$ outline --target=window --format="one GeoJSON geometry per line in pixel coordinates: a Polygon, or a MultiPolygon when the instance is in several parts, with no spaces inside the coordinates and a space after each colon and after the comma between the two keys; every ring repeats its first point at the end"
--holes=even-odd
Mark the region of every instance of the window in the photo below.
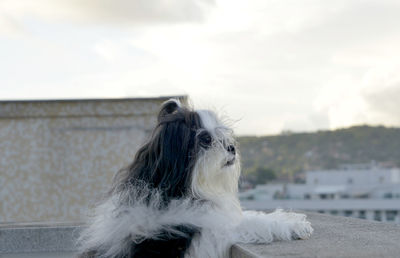
{"type": "Polygon", "coordinates": [[[350,198],[349,194],[343,194],[342,193],[341,198],[346,199],[350,198]]]}
{"type": "Polygon", "coordinates": [[[353,212],[354,211],[349,210],[345,210],[344,213],[345,216],[348,217],[352,216],[353,212]]]}
{"type": "Polygon", "coordinates": [[[390,211],[386,211],[386,220],[389,221],[395,221],[395,219],[398,214],[399,213],[395,210],[388,210],[390,211]]]}
{"type": "Polygon", "coordinates": [[[374,211],[374,220],[379,221],[383,220],[382,219],[381,215],[381,211],[374,211]]]}
{"type": "Polygon", "coordinates": [[[384,198],[389,199],[393,198],[393,194],[390,192],[384,194],[384,198]]]}
{"type": "Polygon", "coordinates": [[[366,219],[366,211],[365,210],[361,210],[360,209],[358,218],[362,219],[366,219]]]}

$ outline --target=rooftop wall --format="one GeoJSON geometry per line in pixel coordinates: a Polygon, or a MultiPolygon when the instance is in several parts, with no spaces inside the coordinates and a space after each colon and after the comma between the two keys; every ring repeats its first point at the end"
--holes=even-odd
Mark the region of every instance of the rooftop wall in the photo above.
{"type": "Polygon", "coordinates": [[[87,207],[95,201],[108,187],[112,177],[117,171],[130,163],[136,151],[150,132],[156,121],[156,114],[161,103],[169,98],[127,99],[70,100],[34,101],[0,101],[0,222],[65,221],[81,221],[87,212],[87,207]]]}
{"type": "MultiPolygon", "coordinates": [[[[236,244],[231,249],[231,258],[283,257],[333,257],[337,258],[346,257],[399,257],[400,249],[399,243],[400,239],[400,226],[381,222],[372,222],[364,220],[311,213],[307,213],[308,217],[314,228],[314,232],[310,239],[304,240],[274,242],[270,244],[236,244]]],[[[13,224],[0,226],[0,256],[6,258],[66,257],[74,257],[76,253],[75,240],[83,226],[82,224],[13,224]]]]}
{"type": "Polygon", "coordinates": [[[399,240],[400,242],[400,226],[392,224],[379,222],[374,222],[358,219],[341,217],[311,213],[307,213],[308,217],[314,228],[314,232],[310,239],[306,240],[286,241],[275,242],[269,245],[241,244],[233,246],[231,252],[233,258],[253,258],[264,257],[268,258],[287,257],[285,258],[314,257],[324,258],[333,257],[337,258],[352,257],[362,258],[369,257],[378,257],[395,258],[399,257],[400,251],[399,240]]]}

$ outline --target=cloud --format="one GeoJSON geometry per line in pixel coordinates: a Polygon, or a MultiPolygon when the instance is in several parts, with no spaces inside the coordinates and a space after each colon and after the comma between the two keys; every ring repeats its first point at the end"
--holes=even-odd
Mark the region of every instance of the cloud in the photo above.
{"type": "Polygon", "coordinates": [[[392,69],[386,69],[383,71],[374,73],[368,77],[368,80],[370,87],[364,90],[362,94],[366,104],[367,111],[371,121],[376,121],[388,125],[400,125],[400,66],[392,69]]]}
{"type": "MultiPolygon", "coordinates": [[[[0,52],[4,60],[2,70],[7,72],[0,81],[14,92],[14,96],[21,96],[21,85],[36,89],[34,97],[46,96],[53,85],[59,85],[60,90],[50,96],[89,97],[189,94],[197,107],[212,105],[223,108],[233,119],[241,119],[238,129],[239,134],[253,134],[278,133],[282,130],[303,131],[340,127],[363,123],[399,124],[397,111],[398,88],[395,65],[400,61],[400,29],[400,2],[387,0],[343,0],[331,1],[309,0],[249,0],[119,0],[111,1],[59,0],[1,0],[0,5],[0,19],[7,17],[6,22],[1,26],[15,32],[21,29],[31,31],[39,40],[32,46],[32,40],[19,41],[7,40],[0,52]],[[12,76],[15,71],[25,76],[12,76]],[[385,74],[386,70],[395,73],[385,74]]],[[[25,91],[28,98],[31,91],[25,91]]]]}
{"type": "Polygon", "coordinates": [[[324,113],[329,120],[329,124],[330,128],[348,127],[357,124],[365,124],[395,126],[400,126],[400,110],[399,106],[400,92],[400,66],[384,67],[370,69],[361,78],[351,77],[339,77],[332,80],[323,87],[319,95],[314,102],[316,112],[324,113]]]}
{"type": "Polygon", "coordinates": [[[11,17],[5,14],[0,12],[0,36],[4,36],[12,38],[16,38],[20,37],[26,33],[26,32],[21,24],[17,21],[11,17]]]}
{"type": "Polygon", "coordinates": [[[383,124],[400,126],[400,108],[399,104],[400,96],[400,81],[388,87],[365,95],[365,99],[368,106],[369,110],[375,121],[375,123],[378,121],[383,124]]]}
{"type": "Polygon", "coordinates": [[[37,0],[33,1],[27,0],[21,0],[17,1],[9,0],[3,0],[0,5],[3,14],[0,14],[0,18],[6,15],[22,22],[26,18],[36,18],[41,20],[52,21],[75,22],[94,25],[99,24],[120,24],[130,25],[147,24],[170,23],[195,22],[200,22],[204,20],[208,12],[214,5],[214,0],[96,0],[92,1],[88,0],[60,0],[56,1],[50,0],[37,0]]]}

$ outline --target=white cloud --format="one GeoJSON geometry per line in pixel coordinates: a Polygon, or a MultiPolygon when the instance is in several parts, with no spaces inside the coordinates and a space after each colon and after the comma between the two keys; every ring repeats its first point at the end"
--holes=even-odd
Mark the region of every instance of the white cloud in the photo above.
{"type": "Polygon", "coordinates": [[[13,38],[18,38],[24,35],[26,32],[21,24],[17,21],[11,17],[5,14],[0,11],[0,36],[3,36],[13,38]]]}
{"type": "Polygon", "coordinates": [[[110,62],[115,62],[119,59],[122,59],[127,52],[129,52],[128,45],[127,47],[126,42],[125,42],[118,40],[117,41],[108,39],[104,39],[95,43],[93,47],[93,52],[95,53],[102,58],[110,62]]]}
{"type": "Polygon", "coordinates": [[[400,110],[399,106],[400,92],[400,66],[390,67],[384,67],[371,69],[361,78],[348,78],[350,77],[337,78],[325,85],[320,94],[314,103],[317,111],[325,113],[329,120],[330,128],[346,127],[356,124],[365,124],[395,126],[400,126],[400,110]]]}
{"type": "MultiPolygon", "coordinates": [[[[90,25],[105,25],[109,24],[130,26],[135,25],[169,23],[194,22],[202,22],[215,4],[213,0],[60,0],[56,1],[50,0],[3,0],[0,4],[0,20],[7,16],[18,22],[20,27],[24,22],[25,18],[32,18],[42,20],[49,22],[71,22],[82,23],[90,25]]],[[[9,24],[7,27],[14,26],[9,24]]]]}
{"type": "Polygon", "coordinates": [[[8,42],[8,50],[0,50],[0,54],[8,56],[8,61],[0,61],[0,65],[9,75],[13,68],[24,74],[24,78],[7,75],[1,79],[16,96],[22,92],[18,85],[37,88],[37,91],[25,91],[28,96],[109,97],[189,94],[196,106],[205,107],[211,106],[224,110],[234,119],[241,119],[237,125],[239,134],[256,134],[277,133],[283,130],[303,131],[346,126],[362,123],[400,124],[397,118],[395,97],[397,93],[396,64],[400,63],[400,15],[400,5],[397,1],[351,0],[326,1],[312,0],[255,0],[251,1],[227,0],[208,1],[204,0],[141,0],[91,1],[3,0],[0,7],[14,25],[3,25],[3,28],[13,27],[33,30],[39,39],[33,46],[29,40],[8,42]],[[58,84],[59,90],[53,93],[48,89],[58,84]],[[383,71],[396,71],[392,74],[385,76],[383,71]]]}
{"type": "Polygon", "coordinates": [[[400,125],[400,66],[389,68],[384,68],[386,69],[371,72],[367,78],[365,79],[369,86],[362,94],[367,106],[369,117],[369,123],[381,123],[387,125],[400,125]]]}

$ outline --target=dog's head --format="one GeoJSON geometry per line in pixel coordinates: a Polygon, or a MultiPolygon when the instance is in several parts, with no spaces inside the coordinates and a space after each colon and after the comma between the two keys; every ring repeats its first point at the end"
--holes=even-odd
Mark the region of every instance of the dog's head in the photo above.
{"type": "Polygon", "coordinates": [[[165,201],[185,197],[208,200],[214,200],[226,195],[236,195],[240,170],[238,153],[232,130],[221,122],[214,112],[207,110],[193,110],[184,106],[177,100],[172,99],[163,104],[158,115],[158,122],[150,138],[138,151],[133,162],[129,168],[117,174],[114,180],[114,191],[124,190],[129,185],[135,184],[139,181],[160,192],[165,201]]]}

